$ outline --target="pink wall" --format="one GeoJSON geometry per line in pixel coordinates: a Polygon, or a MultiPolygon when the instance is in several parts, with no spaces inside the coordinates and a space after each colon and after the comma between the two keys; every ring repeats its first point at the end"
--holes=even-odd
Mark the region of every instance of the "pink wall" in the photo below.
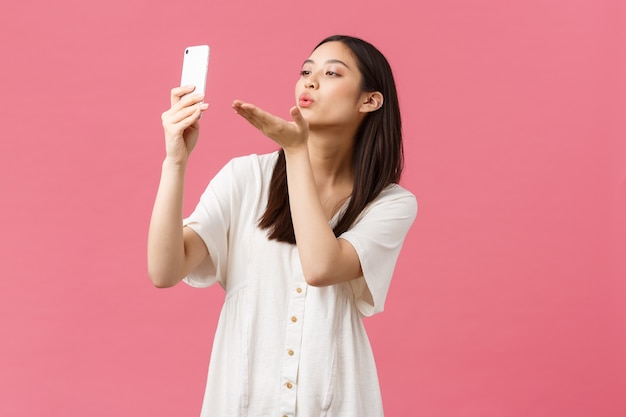
{"type": "Polygon", "coordinates": [[[5,2],[0,11],[1,96],[0,183],[0,416],[195,416],[199,411],[212,338],[223,293],[218,288],[157,290],[150,285],[145,266],[146,231],[163,155],[160,113],[168,107],[168,90],[178,82],[182,49],[187,45],[208,42],[213,46],[208,84],[211,107],[202,122],[203,135],[189,172],[185,210],[191,210],[209,178],[232,156],[270,151],[275,147],[235,116],[229,106],[234,97],[249,100],[284,115],[293,101],[293,87],[300,63],[319,39],[338,32],[364,37],[377,45],[388,57],[396,72],[405,122],[407,166],[403,184],[416,194],[421,208],[400,260],[384,313],[367,320],[380,374],[387,415],[441,417],[626,416],[626,82],[626,11],[622,0],[331,1],[207,2],[40,0],[29,2],[5,2]]]}

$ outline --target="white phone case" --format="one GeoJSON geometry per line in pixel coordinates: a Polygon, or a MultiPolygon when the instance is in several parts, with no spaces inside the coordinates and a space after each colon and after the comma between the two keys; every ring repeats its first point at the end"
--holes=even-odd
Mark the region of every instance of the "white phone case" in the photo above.
{"type": "Polygon", "coordinates": [[[210,50],[209,45],[201,45],[197,46],[191,46],[186,48],[184,54],[181,81],[181,86],[192,85],[196,87],[193,93],[205,94],[206,90],[206,82],[210,50]]]}

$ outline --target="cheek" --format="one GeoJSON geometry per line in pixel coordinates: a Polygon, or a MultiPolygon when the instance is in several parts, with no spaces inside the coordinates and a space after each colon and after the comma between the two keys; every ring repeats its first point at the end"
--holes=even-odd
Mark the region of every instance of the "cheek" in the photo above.
{"type": "Polygon", "coordinates": [[[337,105],[343,108],[350,109],[358,108],[361,103],[361,91],[351,86],[341,86],[334,91],[334,98],[337,105]]]}
{"type": "Polygon", "coordinates": [[[299,90],[300,92],[302,88],[300,78],[295,84],[294,91],[294,95],[297,101],[299,97],[299,90]]]}
{"type": "Polygon", "coordinates": [[[349,83],[343,83],[335,85],[336,94],[338,97],[342,97],[345,100],[354,102],[359,101],[362,93],[360,85],[351,82],[349,83]]]}

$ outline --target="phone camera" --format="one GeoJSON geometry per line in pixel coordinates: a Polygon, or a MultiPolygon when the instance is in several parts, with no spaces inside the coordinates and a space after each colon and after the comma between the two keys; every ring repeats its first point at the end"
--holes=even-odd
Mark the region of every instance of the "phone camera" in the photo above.
{"type": "Polygon", "coordinates": [[[185,51],[185,54],[188,54],[189,50],[187,48],[185,51]]]}

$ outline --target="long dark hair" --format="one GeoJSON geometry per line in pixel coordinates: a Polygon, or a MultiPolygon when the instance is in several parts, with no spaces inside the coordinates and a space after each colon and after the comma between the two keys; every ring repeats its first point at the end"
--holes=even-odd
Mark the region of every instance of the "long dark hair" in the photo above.
{"type": "MultiPolygon", "coordinates": [[[[404,159],[402,141],[401,119],[396,88],[390,65],[381,52],[368,42],[350,36],[334,35],[323,40],[314,49],[327,42],[341,42],[349,48],[356,57],[362,78],[361,90],[365,92],[381,92],[384,100],[382,107],[366,115],[359,128],[356,135],[352,162],[353,166],[354,182],[352,195],[345,211],[333,229],[335,236],[339,236],[350,228],[364,208],[387,186],[400,180],[404,159]]],[[[290,210],[284,150],[280,149],[271,180],[267,207],[259,223],[260,229],[268,229],[269,239],[296,244],[290,210]]]]}

